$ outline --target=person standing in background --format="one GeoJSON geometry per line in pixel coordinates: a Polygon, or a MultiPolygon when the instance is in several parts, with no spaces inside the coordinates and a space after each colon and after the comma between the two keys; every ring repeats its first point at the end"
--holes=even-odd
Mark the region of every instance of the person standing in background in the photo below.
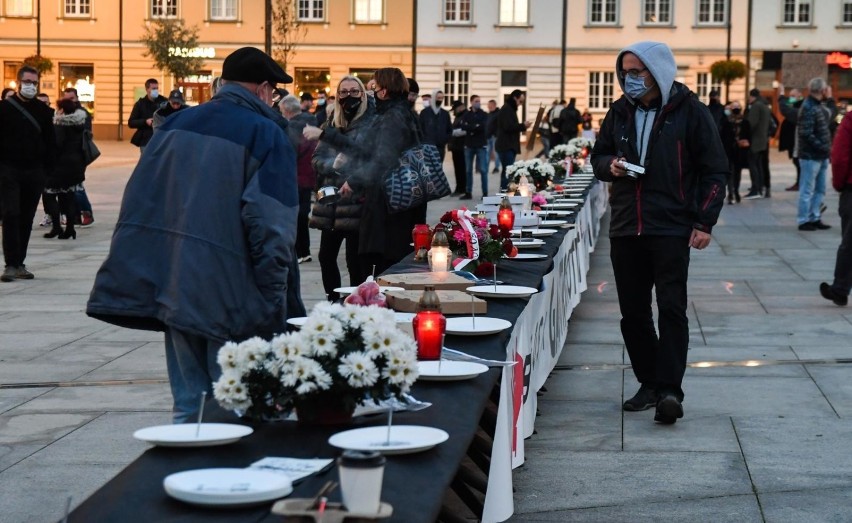
{"type": "Polygon", "coordinates": [[[846,306],[848,302],[848,296],[852,287],[852,113],[847,113],[836,131],[831,151],[832,181],[833,188],[840,192],[839,209],[841,220],[841,243],[837,252],[834,273],[833,283],[822,282],[819,288],[821,296],[839,306],[846,306]]]}
{"type": "Polygon", "coordinates": [[[430,103],[423,108],[419,115],[419,121],[423,136],[423,143],[434,145],[438,150],[442,164],[445,157],[446,146],[450,139],[452,131],[452,125],[449,113],[443,108],[444,94],[440,89],[433,90],[430,103]]]}
{"type": "Polygon", "coordinates": [[[518,108],[524,105],[525,95],[521,90],[515,89],[510,95],[500,110],[495,127],[496,140],[495,147],[499,155],[502,166],[500,178],[500,191],[506,191],[508,184],[506,173],[506,168],[515,162],[515,157],[521,152],[520,141],[520,134],[526,131],[532,123],[528,121],[521,124],[517,114],[518,108]]]}
{"type": "Polygon", "coordinates": [[[311,199],[316,186],[316,174],[311,162],[317,143],[304,137],[303,132],[306,126],[318,127],[316,117],[308,113],[302,112],[299,99],[292,95],[288,95],[280,101],[279,106],[281,113],[288,120],[287,132],[288,138],[296,153],[296,162],[299,205],[295,246],[297,259],[299,264],[313,261],[310,250],[309,219],[311,207],[311,199]]]}
{"type": "Polygon", "coordinates": [[[451,153],[454,171],[455,185],[455,189],[452,194],[455,195],[464,195],[467,189],[466,166],[464,143],[465,132],[461,127],[466,107],[464,103],[459,100],[452,101],[451,110],[454,118],[452,124],[451,137],[448,143],[448,147],[451,153]]]}
{"type": "Polygon", "coordinates": [[[158,82],[155,78],[151,78],[145,81],[146,95],[138,99],[135,103],[128,120],[128,126],[136,130],[130,141],[134,145],[140,148],[140,154],[143,154],[145,149],[153,134],[153,115],[168,99],[159,94],[158,82]]]}
{"type": "Polygon", "coordinates": [[[824,79],[817,77],[808,82],[809,95],[804,101],[800,110],[797,131],[799,159],[801,170],[797,218],[798,230],[803,231],[825,230],[831,227],[821,221],[821,206],[825,194],[826,176],[832,141],[829,125],[833,115],[830,109],[822,104],[828,97],[829,88],[824,79]]]}
{"type": "Polygon", "coordinates": [[[792,186],[785,188],[785,191],[798,191],[801,172],[798,154],[796,137],[797,133],[798,113],[803,101],[802,92],[798,89],[792,89],[789,94],[789,97],[785,96],[785,89],[783,85],[779,85],[779,92],[778,101],[779,109],[784,119],[780,127],[779,138],[779,152],[788,151],[788,157],[792,162],[796,169],[796,181],[792,186]]]}
{"type": "Polygon", "coordinates": [[[482,196],[488,196],[488,174],[487,139],[488,115],[482,110],[480,97],[474,94],[470,96],[470,107],[462,117],[461,128],[465,133],[466,188],[465,194],[459,198],[465,200],[472,199],[472,194],[474,183],[474,170],[479,171],[481,182],[482,196]]]}
{"type": "Polygon", "coordinates": [[[325,124],[328,117],[328,107],[327,96],[325,91],[320,91],[317,96],[316,107],[313,116],[316,121],[317,125],[321,127],[325,124]]]}
{"type": "Polygon", "coordinates": [[[770,110],[761,97],[758,89],[752,89],[749,93],[749,102],[750,106],[745,117],[749,124],[750,131],[749,162],[749,168],[751,180],[751,187],[749,192],[742,198],[748,200],[757,199],[770,196],[770,188],[766,185],[767,179],[764,169],[763,153],[768,150],[768,133],[770,122],[770,110]]]}

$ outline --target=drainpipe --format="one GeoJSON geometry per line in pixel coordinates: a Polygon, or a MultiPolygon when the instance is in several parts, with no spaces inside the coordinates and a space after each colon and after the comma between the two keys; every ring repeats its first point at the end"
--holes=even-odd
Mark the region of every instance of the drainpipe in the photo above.
{"type": "Polygon", "coordinates": [[[746,64],[745,93],[746,101],[747,101],[750,88],[751,55],[751,40],[752,24],[753,0],[748,0],[747,28],[746,55],[746,64]]]}
{"type": "Polygon", "coordinates": [[[37,20],[36,18],[37,24],[37,55],[41,56],[41,0],[38,0],[37,5],[37,20]]]}
{"type": "Polygon", "coordinates": [[[271,56],[272,50],[272,0],[265,0],[265,25],[264,45],[265,53],[271,56]]]}
{"type": "Polygon", "coordinates": [[[565,89],[566,62],[567,46],[567,16],[568,0],[563,0],[562,17],[561,55],[560,80],[560,100],[565,99],[566,98],[565,89]]]}
{"type": "Polygon", "coordinates": [[[123,119],[124,109],[124,67],[123,44],[123,14],[124,0],[119,0],[119,33],[118,44],[119,58],[118,81],[118,89],[119,93],[118,100],[118,141],[123,141],[124,129],[124,123],[123,119]]]}
{"type": "Polygon", "coordinates": [[[417,72],[416,74],[417,60],[417,43],[418,35],[417,31],[418,27],[418,0],[413,0],[413,18],[412,41],[412,76],[416,81],[417,72]]]}
{"type": "MultiPolygon", "coordinates": [[[[727,0],[727,31],[726,54],[726,60],[731,61],[731,49],[732,27],[732,0],[727,0]]],[[[725,79],[725,101],[730,100],[730,79],[725,79]]]]}

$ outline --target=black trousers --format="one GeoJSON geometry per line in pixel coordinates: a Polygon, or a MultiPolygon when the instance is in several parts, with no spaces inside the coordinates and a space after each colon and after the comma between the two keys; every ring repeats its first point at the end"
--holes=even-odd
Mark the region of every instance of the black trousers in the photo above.
{"type": "Polygon", "coordinates": [[[765,191],[765,195],[769,195],[770,191],[771,183],[771,176],[769,164],[769,149],[761,152],[761,156],[763,176],[763,184],[765,191]]]}
{"type": "Polygon", "coordinates": [[[313,190],[309,188],[299,188],[299,209],[297,221],[297,230],[295,247],[297,257],[302,258],[310,255],[309,220],[309,216],[311,208],[311,198],[313,190]]]}
{"type": "Polygon", "coordinates": [[[852,190],[845,190],[840,194],[839,207],[839,212],[841,219],[841,226],[842,236],[841,243],[837,252],[832,288],[838,293],[844,295],[849,295],[852,284],[852,190]]]}
{"type": "Polygon", "coordinates": [[[467,181],[466,180],[466,163],[464,150],[451,150],[455,177],[455,187],[454,192],[460,194],[466,192],[467,181]]]}
{"type": "Polygon", "coordinates": [[[363,282],[367,275],[361,275],[361,266],[358,255],[359,233],[355,231],[347,232],[331,230],[322,230],[318,257],[320,265],[324,291],[331,301],[336,301],[341,297],[333,290],[342,286],[340,272],[337,259],[341,246],[345,242],[345,255],[349,278],[349,285],[356,286],[363,282]]]}
{"type": "Polygon", "coordinates": [[[2,229],[3,237],[2,241],[5,265],[15,267],[23,265],[25,261],[34,218],[42,192],[45,178],[41,167],[26,169],[13,169],[3,165],[0,169],[0,198],[2,198],[2,229]]]}
{"type": "Polygon", "coordinates": [[[758,194],[763,194],[764,188],[768,187],[766,184],[766,174],[763,167],[763,156],[764,152],[755,152],[749,151],[748,156],[748,163],[752,187],[750,190],[758,194]]]}
{"type": "Polygon", "coordinates": [[[616,283],[621,314],[621,330],[636,378],[642,384],[654,387],[661,391],[675,393],[682,401],[683,393],[681,386],[686,366],[689,337],[687,311],[687,284],[690,250],[687,237],[643,236],[611,238],[611,257],[616,283]],[[656,294],[658,317],[658,334],[654,326],[652,306],[652,288],[656,294]]]}

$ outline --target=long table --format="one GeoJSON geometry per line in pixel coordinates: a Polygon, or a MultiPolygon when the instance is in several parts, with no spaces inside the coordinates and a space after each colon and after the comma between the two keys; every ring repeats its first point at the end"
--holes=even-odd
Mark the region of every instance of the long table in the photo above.
{"type": "MultiPolygon", "coordinates": [[[[506,416],[516,412],[516,396],[512,394],[514,369],[494,368],[474,379],[456,382],[417,382],[411,392],[419,400],[431,402],[433,407],[417,412],[402,412],[394,415],[394,423],[432,426],[448,431],[450,439],[425,453],[388,457],[381,499],[393,505],[393,516],[385,521],[412,523],[436,521],[443,499],[471,445],[490,398],[498,386],[500,401],[483,521],[503,521],[512,514],[511,477],[512,459],[517,466],[518,437],[506,442],[506,416]]],[[[152,447],[70,513],[69,522],[150,522],[227,521],[231,522],[280,521],[281,517],[270,514],[271,503],[251,508],[211,509],[188,505],[166,496],[162,480],[171,473],[200,468],[229,467],[243,468],[264,457],[333,458],[340,452],[326,442],[331,435],[342,430],[385,424],[384,416],[366,416],[355,419],[351,425],[339,427],[307,426],[287,421],[253,424],[254,433],[236,443],[221,447],[181,448],[152,447]]],[[[591,206],[601,206],[593,189],[582,210],[589,216],[578,220],[574,228],[564,229],[545,239],[545,245],[537,251],[550,255],[543,261],[508,261],[500,263],[500,279],[507,283],[540,288],[547,274],[554,270],[554,257],[566,249],[566,239],[576,246],[576,237],[583,228],[597,234],[596,224],[598,212],[591,212],[591,206]]],[[[514,359],[518,353],[516,326],[513,330],[482,337],[447,336],[445,345],[483,358],[497,360],[514,359]]],[[[490,299],[487,315],[517,323],[528,306],[528,299],[490,299]]],[[[312,497],[325,481],[338,477],[333,468],[325,474],[311,476],[296,485],[290,498],[312,497]]],[[[211,401],[207,421],[248,423],[221,409],[211,401]]],[[[427,270],[425,265],[406,260],[388,270],[393,273],[427,270]]],[[[519,417],[511,416],[512,431],[516,429],[519,417]]],[[[337,491],[331,495],[332,502],[340,499],[337,491]]]]}

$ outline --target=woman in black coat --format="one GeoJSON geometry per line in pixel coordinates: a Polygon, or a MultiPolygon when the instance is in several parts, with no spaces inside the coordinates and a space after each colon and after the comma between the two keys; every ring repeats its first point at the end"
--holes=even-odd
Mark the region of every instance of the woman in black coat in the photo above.
{"type": "MultiPolygon", "coordinates": [[[[363,145],[366,140],[375,115],[375,110],[366,93],[366,89],[359,78],[345,75],[337,86],[337,104],[324,129],[307,126],[302,134],[309,139],[319,139],[319,143],[313,155],[312,164],[317,176],[317,187],[330,186],[341,187],[348,178],[348,174],[355,165],[350,159],[358,156],[358,147],[363,145]]],[[[346,263],[349,275],[349,284],[354,286],[362,283],[368,274],[363,274],[359,260],[359,229],[363,207],[364,193],[353,193],[332,204],[314,203],[309,226],[322,231],[318,258],[320,264],[324,290],[330,301],[336,301],[341,297],[333,290],[341,286],[341,277],[337,259],[342,243],[346,245],[346,263]]]]}
{"type": "Polygon", "coordinates": [[[82,190],[86,166],[83,154],[83,136],[88,115],[85,109],[79,108],[70,98],[57,101],[58,110],[54,120],[57,148],[57,156],[53,172],[47,177],[44,193],[57,195],[60,209],[51,213],[52,227],[51,231],[44,234],[44,238],[76,239],[76,232],[74,228],[74,219],[79,213],[77,207],[75,193],[82,190]],[[61,229],[60,213],[67,217],[65,231],[61,229]]]}

